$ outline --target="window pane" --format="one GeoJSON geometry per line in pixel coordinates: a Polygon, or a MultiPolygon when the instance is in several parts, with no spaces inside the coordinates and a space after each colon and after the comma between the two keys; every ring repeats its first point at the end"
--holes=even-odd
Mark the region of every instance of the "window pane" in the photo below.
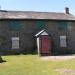
{"type": "Polygon", "coordinates": [[[66,40],[66,36],[60,36],[60,47],[67,47],[66,40]]]}
{"type": "Polygon", "coordinates": [[[39,28],[44,29],[45,27],[45,21],[36,21],[36,27],[39,28]]]}
{"type": "Polygon", "coordinates": [[[10,20],[9,25],[10,30],[15,31],[19,30],[20,29],[20,25],[19,21],[11,21],[10,20]]]}
{"type": "Polygon", "coordinates": [[[12,49],[18,49],[19,47],[19,37],[12,37],[12,49]]]}
{"type": "Polygon", "coordinates": [[[63,21],[59,21],[58,24],[58,29],[62,31],[66,31],[67,27],[67,22],[63,21]]]}

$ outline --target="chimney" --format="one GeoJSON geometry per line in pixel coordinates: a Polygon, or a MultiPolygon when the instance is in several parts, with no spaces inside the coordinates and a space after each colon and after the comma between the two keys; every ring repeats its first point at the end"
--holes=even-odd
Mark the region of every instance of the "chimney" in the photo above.
{"type": "Polygon", "coordinates": [[[67,6],[65,9],[65,13],[68,14],[69,14],[69,8],[67,6]]]}

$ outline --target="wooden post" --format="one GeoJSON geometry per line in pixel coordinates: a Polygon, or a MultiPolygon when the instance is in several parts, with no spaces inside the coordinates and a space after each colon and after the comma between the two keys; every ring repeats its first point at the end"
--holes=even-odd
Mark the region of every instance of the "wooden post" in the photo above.
{"type": "Polygon", "coordinates": [[[39,44],[39,36],[37,39],[37,50],[39,57],[40,55],[40,54],[39,47],[40,49],[39,44]]]}

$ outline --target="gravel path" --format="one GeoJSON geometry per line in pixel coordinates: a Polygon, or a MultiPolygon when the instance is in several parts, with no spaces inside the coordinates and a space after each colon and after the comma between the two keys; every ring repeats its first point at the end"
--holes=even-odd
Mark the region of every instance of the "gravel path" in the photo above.
{"type": "Polygon", "coordinates": [[[60,61],[64,60],[75,59],[75,56],[43,56],[45,57],[41,57],[41,59],[46,60],[54,60],[52,61],[60,60],[60,61]]]}
{"type": "Polygon", "coordinates": [[[73,70],[65,68],[61,68],[53,70],[57,72],[61,75],[66,75],[64,74],[69,75],[75,75],[75,70],[73,70]]]}

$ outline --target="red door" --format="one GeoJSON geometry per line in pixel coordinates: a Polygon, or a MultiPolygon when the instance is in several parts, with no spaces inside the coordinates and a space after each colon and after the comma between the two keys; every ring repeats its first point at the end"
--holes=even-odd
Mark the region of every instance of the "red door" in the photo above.
{"type": "Polygon", "coordinates": [[[40,43],[40,47],[41,53],[48,53],[49,55],[51,46],[50,44],[50,40],[48,36],[41,36],[40,43]]]}

